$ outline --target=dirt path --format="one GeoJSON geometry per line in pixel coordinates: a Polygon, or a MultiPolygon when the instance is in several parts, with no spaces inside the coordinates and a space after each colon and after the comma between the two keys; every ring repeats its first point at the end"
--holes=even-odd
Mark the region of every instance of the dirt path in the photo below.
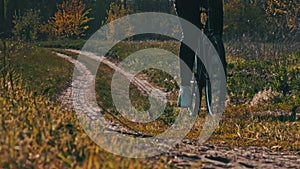
{"type": "MultiPolygon", "coordinates": [[[[188,140],[183,140],[180,144],[165,154],[165,158],[164,161],[175,168],[296,168],[300,169],[300,152],[278,152],[262,147],[223,147],[214,145],[202,144],[188,140]]],[[[65,59],[74,64],[78,64],[84,76],[79,77],[71,84],[77,83],[88,82],[92,79],[91,74],[85,66],[68,56],[60,53],[55,53],[60,57],[65,59]]],[[[72,108],[72,100],[71,96],[72,92],[72,85],[59,95],[58,99],[65,105],[70,108],[72,108]]],[[[135,77],[133,83],[142,91],[149,94],[156,89],[147,82],[135,77]]],[[[110,130],[119,131],[126,134],[126,133],[130,134],[139,135],[139,133],[123,126],[117,122],[111,122],[110,126],[110,130]]],[[[115,64],[102,57],[97,56],[91,53],[81,53],[91,58],[100,61],[115,70],[122,72],[115,64]]],[[[93,109],[87,114],[92,120],[96,120],[98,113],[102,113],[102,109],[93,109]]],[[[160,158],[159,156],[148,159],[148,165],[150,165],[160,158]]],[[[78,93],[80,97],[89,97],[90,93],[86,92],[84,93],[78,93]]],[[[124,75],[129,76],[133,76],[127,72],[123,72],[124,75]]],[[[80,53],[78,50],[67,50],[76,53],[80,53]]],[[[158,93],[157,97],[167,93],[158,93]]],[[[87,85],[91,90],[94,86],[87,85]]]]}
{"type": "Polygon", "coordinates": [[[161,100],[159,101],[167,102],[167,100],[163,98],[169,93],[166,93],[160,90],[158,90],[145,80],[140,79],[136,77],[132,74],[121,69],[114,63],[108,60],[103,56],[98,56],[94,54],[93,53],[80,51],[81,50],[66,49],[67,51],[82,55],[89,57],[89,58],[94,60],[105,64],[114,70],[119,72],[130,79],[132,79],[132,83],[136,85],[138,88],[140,90],[148,95],[152,94],[155,98],[161,100]]]}
{"type": "Polygon", "coordinates": [[[199,144],[196,142],[192,142],[188,140],[184,140],[177,148],[175,148],[166,154],[167,159],[166,161],[171,165],[177,168],[238,168],[260,168],[264,169],[275,168],[300,168],[300,153],[290,152],[278,152],[268,149],[264,147],[223,147],[214,145],[204,144],[199,144]]]}

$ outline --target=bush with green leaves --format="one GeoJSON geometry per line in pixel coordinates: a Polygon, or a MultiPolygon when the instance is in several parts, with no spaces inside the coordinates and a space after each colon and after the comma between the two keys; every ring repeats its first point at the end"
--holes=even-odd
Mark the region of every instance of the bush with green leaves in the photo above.
{"type": "Polygon", "coordinates": [[[15,13],[13,21],[14,26],[12,31],[15,38],[19,39],[17,40],[28,41],[33,41],[37,39],[38,37],[39,28],[40,24],[40,20],[39,11],[31,10],[26,10],[22,16],[20,13],[15,13]]]}

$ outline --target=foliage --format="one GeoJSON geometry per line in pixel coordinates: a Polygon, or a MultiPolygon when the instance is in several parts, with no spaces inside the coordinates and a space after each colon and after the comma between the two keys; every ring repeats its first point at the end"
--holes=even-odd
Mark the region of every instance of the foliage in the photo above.
{"type": "Polygon", "coordinates": [[[48,22],[48,23],[42,26],[41,31],[45,33],[49,33],[50,38],[54,39],[77,38],[81,37],[85,35],[85,31],[90,27],[86,24],[93,19],[87,16],[91,10],[90,9],[86,9],[86,4],[84,4],[82,0],[70,0],[65,2],[61,4],[57,5],[58,10],[55,14],[48,22]]]}
{"type": "MultiPolygon", "coordinates": [[[[232,0],[224,4],[224,21],[225,25],[224,26],[224,30],[225,38],[229,39],[230,40],[234,40],[239,39],[246,36],[247,37],[251,36],[253,38],[263,38],[260,36],[265,35],[266,31],[266,18],[264,14],[264,10],[262,5],[257,2],[256,1],[252,3],[248,3],[241,0],[232,0]]],[[[263,40],[261,39],[252,39],[255,40],[263,40]]]]}
{"type": "Polygon", "coordinates": [[[108,10],[107,11],[107,17],[105,22],[103,23],[105,24],[109,24],[108,25],[109,27],[109,32],[105,32],[108,41],[109,40],[115,40],[120,34],[124,34],[127,36],[125,37],[130,37],[132,34],[133,27],[126,21],[126,19],[121,20],[121,22],[118,26],[110,24],[107,23],[109,23],[124,16],[131,14],[133,12],[130,8],[126,8],[120,1],[115,1],[117,2],[111,2],[108,10]]]}
{"type": "Polygon", "coordinates": [[[40,20],[39,11],[29,10],[28,10],[22,15],[15,13],[13,21],[14,27],[12,31],[14,35],[14,37],[20,40],[27,41],[33,41],[37,39],[38,37],[38,32],[40,24],[40,20]]]}
{"type": "MultiPolygon", "coordinates": [[[[287,1],[283,0],[252,1],[236,0],[224,0],[224,14],[225,36],[224,40],[229,41],[236,41],[236,39],[246,38],[242,35],[249,36],[253,41],[278,42],[298,42],[300,38],[299,37],[299,2],[296,0],[287,1]]],[[[139,12],[146,12],[150,11],[171,13],[175,15],[172,1],[155,0],[157,1],[131,0],[114,1],[110,0],[84,1],[87,8],[92,9],[87,16],[96,18],[92,21],[85,23],[84,26],[89,26],[89,29],[84,31],[83,38],[88,36],[100,28],[101,24],[106,21],[105,14],[111,7],[110,5],[112,2],[124,7],[124,9],[130,9],[132,13],[139,12]]],[[[62,3],[63,0],[50,1],[44,0],[33,0],[29,1],[13,0],[0,0],[0,24],[1,32],[5,32],[5,37],[10,37],[13,27],[12,23],[14,11],[19,11],[22,13],[29,9],[42,11],[44,12],[40,13],[42,22],[52,21],[54,17],[50,18],[56,11],[56,3],[62,3]]],[[[56,36],[52,31],[52,38],[56,38],[56,36]]],[[[49,33],[46,30],[45,33],[49,33]]]]}
{"type": "Polygon", "coordinates": [[[251,1],[233,0],[231,1],[227,1],[224,3],[225,13],[224,19],[225,27],[225,36],[227,40],[233,40],[240,39],[246,36],[246,37],[251,38],[252,41],[277,42],[283,41],[292,43],[299,40],[299,9],[300,11],[299,2],[296,0],[287,1],[283,0],[251,1]]]}
{"type": "Polygon", "coordinates": [[[47,0],[32,0],[28,1],[20,0],[1,0],[0,3],[0,24],[1,22],[0,28],[1,28],[0,32],[5,32],[4,37],[10,37],[14,26],[12,22],[14,19],[15,11],[20,12],[18,13],[24,14],[27,10],[41,11],[40,16],[41,21],[47,21],[49,18],[55,11],[56,10],[55,3],[59,3],[63,1],[62,0],[58,0],[51,2],[47,0]]]}
{"type": "Polygon", "coordinates": [[[101,26],[107,16],[106,12],[109,8],[110,2],[113,0],[97,0],[93,1],[89,1],[87,4],[87,8],[90,8],[91,10],[89,16],[95,19],[92,20],[88,23],[89,27],[89,28],[87,31],[87,36],[91,35],[92,34],[98,30],[101,26]]]}
{"type": "Polygon", "coordinates": [[[267,0],[266,3],[266,9],[265,7],[266,16],[268,17],[269,23],[273,23],[273,29],[271,30],[273,34],[273,38],[280,39],[287,41],[288,38],[292,38],[294,40],[298,39],[298,41],[300,37],[299,33],[300,29],[300,24],[299,20],[300,14],[300,8],[299,6],[300,4],[298,0],[288,0],[290,1],[282,0],[267,0]]]}
{"type": "MultiPolygon", "coordinates": [[[[6,51],[7,55],[7,66],[9,62],[9,69],[13,69],[17,73],[27,82],[29,89],[38,93],[47,95],[52,96],[56,93],[63,89],[69,82],[71,78],[73,65],[66,61],[58,57],[46,49],[34,46],[28,44],[11,42],[7,42],[7,47],[6,51]]],[[[0,69],[2,65],[2,54],[4,53],[1,46],[0,59],[0,69]]]]}
{"type": "Polygon", "coordinates": [[[4,35],[1,35],[1,37],[5,37],[5,34],[8,34],[6,33],[11,32],[12,27],[12,23],[13,17],[11,13],[10,15],[9,8],[11,6],[9,6],[12,1],[8,0],[1,0],[0,3],[0,22],[2,23],[0,27],[0,32],[1,34],[4,33],[4,35]],[[10,31],[8,31],[9,29],[10,31]]]}

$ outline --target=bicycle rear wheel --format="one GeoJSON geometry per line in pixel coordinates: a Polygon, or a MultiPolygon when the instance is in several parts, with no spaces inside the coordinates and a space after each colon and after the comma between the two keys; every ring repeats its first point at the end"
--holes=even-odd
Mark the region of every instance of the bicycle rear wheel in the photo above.
{"type": "MultiPolygon", "coordinates": [[[[206,111],[207,109],[209,115],[211,115],[211,116],[215,114],[213,107],[213,103],[212,86],[210,78],[206,70],[204,65],[200,59],[196,56],[195,61],[197,66],[194,67],[194,74],[193,78],[191,82],[192,96],[192,103],[190,107],[193,113],[198,113],[201,108],[202,94],[202,90],[204,87],[204,93],[206,104],[206,111]]],[[[219,88],[218,86],[214,86],[216,91],[216,87],[219,88]]]]}
{"type": "MultiPolygon", "coordinates": [[[[212,101],[212,89],[211,84],[208,73],[207,72],[204,65],[198,57],[196,60],[198,66],[197,67],[197,74],[200,75],[196,77],[199,77],[195,79],[197,79],[197,85],[200,90],[199,91],[200,94],[202,94],[202,89],[204,88],[205,99],[206,103],[206,110],[207,110],[209,115],[213,115],[214,114],[213,110],[212,101]]],[[[201,97],[199,100],[199,106],[201,106],[201,97]]]]}
{"type": "MultiPolygon", "coordinates": [[[[221,87],[220,85],[223,84],[219,81],[221,80],[216,80],[217,78],[213,77],[209,77],[209,76],[206,70],[203,71],[203,72],[205,80],[205,91],[206,101],[206,105],[208,112],[210,115],[214,115],[216,110],[213,109],[213,100],[213,98],[216,106],[217,105],[221,105],[221,100],[216,97],[215,97],[221,87]],[[212,84],[210,78],[215,78],[214,83],[214,95],[215,93],[214,99],[213,97],[212,92],[213,89],[212,84]]],[[[213,34],[210,38],[209,36],[209,38],[214,47],[217,52],[218,56],[216,57],[220,58],[223,67],[219,67],[217,63],[218,61],[215,60],[214,57],[210,56],[210,54],[207,54],[208,57],[212,58],[209,63],[213,65],[209,66],[214,69],[215,72],[219,72],[220,70],[218,69],[224,69],[225,75],[226,78],[226,65],[225,54],[224,45],[222,39],[220,35],[213,34]]]]}
{"type": "Polygon", "coordinates": [[[201,89],[198,82],[199,82],[198,78],[200,77],[195,73],[192,79],[191,83],[191,87],[192,99],[191,99],[192,101],[190,106],[189,109],[193,114],[198,114],[199,110],[200,110],[201,102],[201,95],[202,97],[201,89]]]}
{"type": "Polygon", "coordinates": [[[204,73],[205,83],[205,90],[206,106],[207,110],[209,114],[210,115],[214,115],[214,113],[212,103],[212,92],[211,83],[209,79],[208,74],[206,72],[202,72],[204,73]]]}

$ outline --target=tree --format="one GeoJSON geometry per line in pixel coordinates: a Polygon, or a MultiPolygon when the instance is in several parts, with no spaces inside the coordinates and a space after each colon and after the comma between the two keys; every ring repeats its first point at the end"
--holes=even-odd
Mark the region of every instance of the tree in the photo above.
{"type": "Polygon", "coordinates": [[[235,40],[245,36],[254,40],[261,40],[261,38],[265,36],[266,30],[265,26],[268,24],[267,21],[264,11],[263,7],[259,2],[253,1],[246,2],[242,0],[232,0],[224,3],[224,29],[225,39],[228,40],[232,39],[235,40]]]}
{"type": "Polygon", "coordinates": [[[8,5],[10,1],[8,0],[0,0],[0,24],[1,22],[0,29],[0,37],[5,37],[7,33],[8,28],[9,28],[7,20],[8,20],[8,5]]]}
{"type": "MultiPolygon", "coordinates": [[[[107,17],[105,22],[103,23],[106,24],[107,24],[117,19],[130,14],[132,13],[132,11],[127,5],[127,8],[125,8],[125,5],[120,1],[116,1],[118,2],[111,2],[109,9],[108,11],[107,9],[107,17]]],[[[132,33],[133,27],[131,26],[123,19],[120,24],[121,25],[117,25],[117,28],[115,27],[116,25],[110,25],[109,32],[106,32],[106,36],[108,40],[114,40],[118,35],[119,34],[126,34],[126,37],[130,37],[132,33]],[[116,28],[117,29],[119,30],[117,32],[116,28]]]]}
{"type": "Polygon", "coordinates": [[[20,40],[29,41],[33,41],[37,39],[39,27],[40,25],[40,20],[39,11],[29,10],[22,15],[16,13],[14,16],[13,22],[14,26],[12,31],[14,36],[20,40]]]}
{"type": "Polygon", "coordinates": [[[267,16],[270,23],[273,23],[273,29],[271,30],[274,35],[274,39],[282,40],[291,38],[294,39],[299,40],[300,22],[300,5],[299,0],[267,0],[266,2],[266,6],[265,11],[267,16]]]}
{"type": "Polygon", "coordinates": [[[3,23],[1,24],[0,27],[0,38],[2,35],[1,34],[5,33],[4,32],[4,24],[2,24],[5,23],[4,16],[4,0],[0,0],[0,12],[1,10],[0,15],[0,23],[3,23]]]}
{"type": "Polygon", "coordinates": [[[173,1],[171,0],[130,0],[130,1],[128,0],[127,3],[129,5],[133,8],[134,11],[143,12],[159,12],[172,13],[173,3],[173,1]]]}
{"type": "Polygon", "coordinates": [[[85,35],[85,31],[90,27],[86,24],[94,18],[92,18],[88,17],[88,15],[91,10],[92,9],[86,9],[86,4],[82,3],[84,2],[80,0],[70,0],[58,5],[57,6],[58,11],[55,13],[54,17],[51,17],[47,24],[46,24],[42,26],[41,31],[49,34],[51,39],[52,38],[64,39],[67,38],[77,38],[81,37],[85,35]]]}
{"type": "Polygon", "coordinates": [[[106,10],[110,8],[109,7],[110,3],[112,0],[96,0],[98,1],[93,1],[88,3],[88,8],[90,8],[92,9],[89,15],[90,17],[95,18],[89,22],[89,29],[87,32],[87,34],[92,34],[98,30],[101,26],[101,25],[105,20],[107,16],[106,10]]]}

